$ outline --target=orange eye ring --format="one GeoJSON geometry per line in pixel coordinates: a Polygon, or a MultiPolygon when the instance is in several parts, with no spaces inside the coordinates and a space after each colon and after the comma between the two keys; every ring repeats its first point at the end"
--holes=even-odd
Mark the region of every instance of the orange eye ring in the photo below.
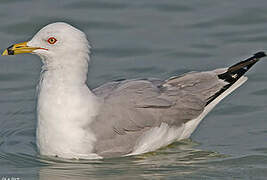
{"type": "Polygon", "coordinates": [[[51,37],[46,41],[50,44],[55,44],[57,41],[57,39],[53,37],[51,37]]]}

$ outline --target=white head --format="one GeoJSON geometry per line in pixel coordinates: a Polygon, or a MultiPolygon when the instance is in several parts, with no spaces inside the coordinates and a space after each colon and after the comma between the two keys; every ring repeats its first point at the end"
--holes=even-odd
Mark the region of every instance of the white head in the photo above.
{"type": "Polygon", "coordinates": [[[47,67],[51,67],[55,68],[59,67],[61,68],[73,66],[88,66],[89,56],[89,50],[90,46],[89,45],[85,34],[81,31],[70,25],[66,23],[60,22],[56,22],[58,23],[53,23],[46,26],[41,29],[30,41],[10,46],[2,55],[13,55],[23,53],[30,53],[39,55],[42,59],[45,66],[47,67]]]}

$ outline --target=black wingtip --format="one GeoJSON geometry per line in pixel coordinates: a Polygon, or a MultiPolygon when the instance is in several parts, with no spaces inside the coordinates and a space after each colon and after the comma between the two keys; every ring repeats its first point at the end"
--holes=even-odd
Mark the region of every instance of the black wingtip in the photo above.
{"type": "Polygon", "coordinates": [[[261,51],[259,52],[258,52],[254,54],[254,58],[258,58],[258,59],[266,56],[265,52],[261,51]]]}
{"type": "Polygon", "coordinates": [[[222,89],[209,98],[206,105],[207,105],[215,99],[221,94],[225,91],[230,87],[240,78],[256,63],[262,58],[266,56],[265,52],[261,51],[259,52],[258,52],[251,57],[247,59],[237,63],[230,67],[228,69],[226,72],[218,75],[218,78],[227,82],[230,84],[225,85],[222,89]]]}
{"type": "Polygon", "coordinates": [[[222,74],[218,75],[219,78],[224,80],[232,84],[233,83],[239,79],[242,76],[256,63],[262,58],[266,56],[265,52],[262,51],[255,53],[253,56],[247,59],[237,63],[232,66],[228,68],[227,72],[226,72],[222,74]]]}

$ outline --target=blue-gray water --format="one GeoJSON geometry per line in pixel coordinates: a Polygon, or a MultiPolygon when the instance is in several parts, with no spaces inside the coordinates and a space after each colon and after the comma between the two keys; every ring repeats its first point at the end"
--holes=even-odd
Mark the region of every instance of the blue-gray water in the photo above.
{"type": "MultiPolygon", "coordinates": [[[[222,0],[190,0],[186,1],[162,0],[133,1],[127,0],[63,0],[45,0],[0,0],[0,49],[3,50],[12,43],[28,40],[41,27],[51,22],[60,21],[65,21],[85,31],[89,38],[92,46],[92,61],[88,77],[88,83],[91,88],[106,82],[122,78],[153,77],[165,78],[190,71],[202,71],[230,65],[249,56],[258,51],[267,49],[267,0],[222,0]]],[[[41,63],[38,57],[31,55],[20,55],[9,57],[0,57],[0,178],[18,178],[22,180],[29,180],[38,179],[43,180],[124,179],[220,179],[224,180],[241,179],[267,179],[267,125],[266,121],[267,109],[267,59],[260,62],[247,74],[249,81],[225,99],[207,116],[193,135],[191,140],[176,143],[170,146],[149,154],[133,157],[86,161],[67,161],[38,156],[35,142],[35,128],[36,124],[35,111],[35,88],[38,81],[41,63]]]]}

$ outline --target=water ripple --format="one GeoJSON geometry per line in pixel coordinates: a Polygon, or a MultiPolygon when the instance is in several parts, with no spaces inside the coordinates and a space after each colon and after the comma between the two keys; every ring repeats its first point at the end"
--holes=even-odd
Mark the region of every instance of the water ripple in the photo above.
{"type": "Polygon", "coordinates": [[[114,10],[118,9],[120,10],[129,7],[129,4],[127,3],[119,3],[111,2],[113,3],[106,1],[107,2],[94,1],[96,2],[84,1],[78,1],[80,2],[76,2],[70,3],[64,6],[65,8],[70,9],[89,9],[93,10],[96,9],[100,10],[101,9],[105,10],[109,9],[114,10]]]}
{"type": "Polygon", "coordinates": [[[254,112],[260,111],[264,109],[265,108],[260,106],[246,105],[231,105],[223,108],[222,107],[213,111],[217,115],[225,115],[226,111],[228,115],[236,115],[249,113],[254,112]]]}

